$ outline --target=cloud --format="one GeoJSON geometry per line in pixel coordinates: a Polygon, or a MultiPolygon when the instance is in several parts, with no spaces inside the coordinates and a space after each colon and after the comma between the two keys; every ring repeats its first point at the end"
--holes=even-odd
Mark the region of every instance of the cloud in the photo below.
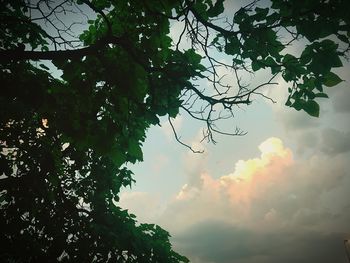
{"type": "Polygon", "coordinates": [[[259,146],[261,153],[260,157],[247,160],[241,160],[236,163],[234,171],[217,179],[212,178],[209,174],[205,173],[200,174],[202,184],[190,187],[188,184],[183,187],[177,196],[177,200],[169,205],[163,216],[164,218],[172,218],[171,224],[166,227],[177,229],[184,223],[190,224],[194,224],[206,219],[214,218],[215,219],[222,218],[227,221],[236,222],[255,220],[260,216],[260,220],[274,207],[266,207],[264,211],[259,208],[253,211],[257,199],[261,196],[261,200],[264,200],[272,188],[286,180],[286,176],[283,176],[283,172],[293,163],[293,159],[291,151],[283,146],[282,141],[277,138],[270,138],[259,146]],[[196,211],[193,213],[180,214],[180,218],[177,214],[179,210],[196,211]],[[208,206],[212,209],[210,212],[208,206]]]}
{"type": "Polygon", "coordinates": [[[337,113],[349,113],[350,111],[350,105],[349,101],[350,99],[350,88],[349,90],[350,77],[349,75],[350,63],[349,61],[343,60],[343,64],[344,66],[333,71],[342,79],[345,80],[336,86],[331,88],[330,88],[326,91],[330,96],[333,106],[333,110],[337,113]]]}
{"type": "Polygon", "coordinates": [[[296,138],[297,144],[297,154],[302,154],[306,152],[306,150],[316,151],[320,143],[321,143],[320,138],[320,133],[313,130],[308,130],[301,133],[297,134],[296,138]]]}
{"type": "Polygon", "coordinates": [[[279,262],[292,263],[327,262],[346,263],[347,261],[342,242],[345,235],[342,233],[323,233],[311,231],[289,230],[274,232],[257,232],[247,228],[241,228],[225,222],[215,221],[207,221],[194,226],[185,233],[174,239],[175,244],[186,254],[192,255],[196,255],[197,262],[244,263],[281,263],[279,262]]]}
{"type": "MultiPolygon", "coordinates": [[[[288,132],[302,132],[306,130],[317,128],[320,124],[320,120],[318,118],[312,117],[307,114],[303,111],[297,111],[293,108],[284,106],[286,101],[289,95],[288,88],[290,85],[284,81],[282,77],[276,79],[277,84],[279,82],[278,86],[272,87],[265,90],[265,95],[271,98],[278,103],[273,104],[269,104],[272,108],[276,121],[281,124],[284,129],[288,132]]],[[[323,109],[324,107],[320,108],[323,109]]]]}
{"type": "Polygon", "coordinates": [[[350,132],[343,132],[333,129],[328,128],[328,129],[323,130],[322,135],[322,142],[323,140],[322,151],[325,153],[330,155],[334,155],[350,151],[350,132]]]}
{"type": "MultiPolygon", "coordinates": [[[[343,238],[350,238],[349,224],[350,220],[350,201],[349,197],[350,181],[349,153],[335,148],[336,155],[314,154],[307,160],[301,160],[294,157],[292,151],[284,145],[281,139],[272,137],[259,144],[260,156],[253,158],[239,161],[232,165],[232,172],[215,178],[203,169],[193,169],[199,173],[201,184],[187,183],[179,191],[176,196],[159,210],[159,205],[147,206],[148,218],[152,216],[151,210],[158,216],[153,216],[152,220],[168,230],[173,236],[173,244],[178,251],[186,255],[195,263],[229,263],[320,262],[324,263],[333,262],[346,263],[346,258],[343,243],[343,238]]],[[[139,201],[145,196],[134,196],[133,203],[143,208],[147,205],[139,201]]]]}
{"type": "MultiPolygon", "coordinates": [[[[288,86],[281,78],[276,81],[280,83],[278,87],[266,90],[266,95],[277,101],[277,104],[270,104],[274,113],[275,120],[280,124],[284,131],[284,135],[288,141],[292,142],[296,147],[298,155],[305,154],[306,157],[309,154],[322,153],[331,156],[349,151],[349,131],[350,128],[347,114],[338,114],[341,113],[350,113],[348,99],[350,95],[350,91],[346,85],[350,81],[349,79],[343,82],[336,87],[329,88],[325,87],[325,92],[329,95],[330,99],[317,99],[321,109],[321,118],[315,118],[310,116],[303,111],[297,111],[293,108],[287,107],[284,104],[288,96],[288,86]]],[[[337,72],[341,78],[348,77],[343,69],[342,72],[337,72]]]]}
{"type": "Polygon", "coordinates": [[[350,98],[350,91],[349,87],[345,87],[347,88],[340,88],[338,92],[332,98],[332,102],[334,111],[338,113],[349,113],[350,111],[350,102],[349,104],[350,98]]]}
{"type": "Polygon", "coordinates": [[[314,153],[322,153],[328,156],[334,156],[340,154],[345,153],[350,151],[350,132],[346,132],[337,130],[333,128],[324,128],[326,129],[311,130],[302,132],[297,134],[297,141],[298,149],[297,153],[304,154],[307,150],[311,150],[314,153]]]}

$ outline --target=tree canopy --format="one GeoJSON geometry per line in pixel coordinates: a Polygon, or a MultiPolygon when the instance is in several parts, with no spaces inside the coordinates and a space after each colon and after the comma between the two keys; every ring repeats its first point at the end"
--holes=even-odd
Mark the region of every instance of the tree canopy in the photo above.
{"type": "Polygon", "coordinates": [[[160,0],[156,1],[124,0],[0,0],[0,81],[1,85],[0,106],[0,229],[0,260],[4,262],[189,262],[186,258],[173,251],[168,232],[156,225],[137,223],[135,216],[118,206],[120,188],[131,185],[134,180],[126,164],[142,161],[142,147],[148,127],[159,124],[159,116],[176,117],[181,109],[195,119],[203,122],[206,128],[204,137],[213,142],[215,133],[241,134],[240,129],[229,132],[219,130],[215,124],[218,120],[232,117],[237,106],[248,105],[258,96],[265,96],[260,89],[273,84],[279,75],[289,84],[289,97],[285,104],[315,117],[319,116],[318,99],[328,97],[325,89],[339,84],[342,80],[332,69],[342,66],[342,59],[348,58],[350,39],[350,2],[346,0],[264,1],[255,0],[234,10],[225,10],[223,0],[160,0]],[[262,83],[251,85],[242,81],[242,75],[268,69],[271,78],[262,83]],[[219,74],[221,68],[230,69],[236,81],[227,86],[219,74]],[[202,78],[212,84],[205,88],[198,84],[202,78]],[[181,30],[176,34],[170,31],[177,24],[181,30]],[[292,50],[296,43],[302,46],[301,50],[292,50]],[[225,55],[225,63],[217,57],[225,55]]]}

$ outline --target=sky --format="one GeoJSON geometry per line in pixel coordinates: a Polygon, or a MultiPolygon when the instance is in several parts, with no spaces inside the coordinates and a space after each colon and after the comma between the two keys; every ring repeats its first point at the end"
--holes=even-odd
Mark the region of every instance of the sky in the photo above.
{"type": "MultiPolygon", "coordinates": [[[[143,148],[144,161],[131,166],[136,184],[131,188],[122,191],[119,205],[135,214],[140,223],[156,223],[170,232],[172,245],[176,251],[186,256],[194,263],[293,263],[297,262],[348,263],[343,241],[350,238],[350,62],[343,61],[344,67],[335,71],[344,81],[335,87],[325,89],[330,98],[317,100],[321,106],[320,118],[309,117],[305,112],[299,112],[284,105],[287,97],[287,86],[280,77],[277,84],[264,90],[264,94],[274,99],[275,103],[258,96],[250,106],[235,109],[235,119],[225,121],[220,128],[227,130],[237,127],[248,133],[244,136],[215,136],[217,144],[201,143],[203,124],[196,121],[182,111],[173,122],[177,132],[183,141],[197,150],[204,150],[203,154],[195,154],[177,142],[166,118],[161,119],[161,125],[149,128],[143,148]]],[[[246,1],[226,1],[225,11],[228,15],[246,1]]],[[[266,71],[247,78],[253,83],[258,83],[269,77],[266,71]]],[[[181,31],[181,24],[174,24],[170,34],[175,40],[181,31]]],[[[232,81],[232,72],[228,71],[226,80],[229,85],[232,81]]],[[[227,58],[218,55],[218,59],[227,62],[227,58]]],[[[297,52],[301,48],[295,45],[292,51],[297,52]]],[[[200,85],[208,86],[207,82],[200,85]]]]}
{"type": "Polygon", "coordinates": [[[140,222],[157,223],[170,232],[175,249],[190,258],[192,262],[204,263],[257,262],[347,262],[343,244],[343,240],[350,237],[350,126],[349,119],[350,111],[349,79],[330,91],[330,98],[321,103],[321,118],[314,118],[286,107],[279,94],[271,94],[278,102],[274,104],[268,102],[258,101],[245,111],[239,112],[242,124],[248,133],[241,137],[220,137],[216,145],[200,143],[201,128],[183,113],[174,121],[178,132],[188,135],[183,137],[193,146],[204,150],[204,154],[195,154],[176,142],[169,126],[164,119],[163,126],[150,128],[144,147],[144,161],[131,168],[135,174],[136,183],[131,190],[127,189],[121,193],[121,206],[136,214],[140,222]]]}
{"type": "MultiPolygon", "coordinates": [[[[287,97],[287,86],[280,77],[277,84],[264,90],[264,94],[274,99],[276,104],[261,97],[254,100],[253,104],[236,110],[234,119],[224,123],[222,129],[228,129],[237,126],[248,133],[244,136],[216,136],[217,144],[200,143],[203,126],[181,111],[179,116],[173,121],[177,132],[182,140],[196,149],[205,151],[201,154],[194,154],[176,141],[170,126],[166,119],[161,119],[161,126],[154,126],[148,130],[146,140],[143,147],[144,161],[130,167],[135,174],[136,184],[130,189],[124,189],[121,194],[120,205],[136,215],[139,222],[146,223],[156,223],[170,232],[174,249],[196,263],[259,263],[296,262],[343,263],[347,262],[344,240],[350,237],[350,64],[344,60],[344,67],[334,71],[345,81],[335,87],[327,88],[326,92],[330,98],[317,100],[321,106],[320,118],[309,117],[305,112],[299,112],[284,105],[287,97]]],[[[262,73],[252,77],[252,81],[260,80],[266,75],[262,73]]],[[[175,24],[173,31],[177,30],[175,24]]]]}

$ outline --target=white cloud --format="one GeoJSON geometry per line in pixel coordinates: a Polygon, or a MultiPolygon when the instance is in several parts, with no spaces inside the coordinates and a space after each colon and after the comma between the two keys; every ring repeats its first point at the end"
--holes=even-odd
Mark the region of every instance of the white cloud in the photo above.
{"type": "Polygon", "coordinates": [[[261,153],[260,157],[237,161],[232,172],[216,179],[202,169],[193,169],[199,172],[200,184],[187,183],[163,209],[159,209],[160,203],[149,206],[143,202],[144,196],[132,196],[134,208],[143,209],[147,206],[148,217],[168,230],[174,237],[173,242],[178,250],[191,258],[194,262],[237,263],[271,262],[346,262],[343,245],[343,238],[350,237],[349,225],[350,219],[350,201],[349,197],[350,177],[349,153],[341,153],[331,156],[315,154],[307,160],[295,160],[291,150],[285,147],[280,139],[272,137],[260,144],[259,149],[261,153]]]}

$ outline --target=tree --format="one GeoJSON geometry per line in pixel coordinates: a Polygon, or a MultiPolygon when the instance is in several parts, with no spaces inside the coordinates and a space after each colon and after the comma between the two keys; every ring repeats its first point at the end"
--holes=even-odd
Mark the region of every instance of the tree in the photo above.
{"type": "Polygon", "coordinates": [[[341,80],[331,69],[342,66],[341,58],[346,58],[349,51],[350,35],[349,0],[307,0],[293,5],[293,1],[272,0],[272,4],[257,0],[237,10],[232,17],[224,19],[224,0],[211,1],[171,0],[148,1],[66,0],[57,1],[43,0],[1,0],[0,5],[0,54],[1,66],[0,81],[2,88],[0,99],[0,137],[1,153],[0,206],[1,212],[0,257],[2,262],[189,262],[186,258],[173,251],[169,239],[169,233],[155,225],[138,223],[133,215],[118,207],[118,194],[121,188],[133,183],[132,173],[124,164],[142,161],[142,146],[146,131],[150,126],[159,124],[159,117],[168,115],[170,121],[182,110],[197,120],[203,121],[206,127],[205,138],[214,142],[214,133],[241,134],[239,130],[225,132],[215,127],[216,120],[233,117],[234,108],[241,105],[249,105],[256,96],[264,96],[260,91],[263,86],[273,85],[276,77],[280,74],[290,85],[287,105],[316,117],[320,114],[317,99],[327,96],[322,89],[337,85],[341,80]],[[265,69],[271,71],[271,78],[253,87],[242,82],[242,75],[265,69]],[[222,82],[218,71],[221,67],[230,69],[236,80],[235,86],[228,86],[222,82]],[[183,28],[177,39],[172,39],[168,33],[173,23],[179,23],[183,28]],[[290,53],[289,48],[296,42],[304,44],[301,54],[290,53]],[[212,84],[210,89],[197,86],[200,79],[206,79],[212,84]],[[216,59],[216,54],[224,54],[230,60],[228,64],[216,59]],[[188,41],[189,48],[181,49],[181,43],[188,41]]]}

